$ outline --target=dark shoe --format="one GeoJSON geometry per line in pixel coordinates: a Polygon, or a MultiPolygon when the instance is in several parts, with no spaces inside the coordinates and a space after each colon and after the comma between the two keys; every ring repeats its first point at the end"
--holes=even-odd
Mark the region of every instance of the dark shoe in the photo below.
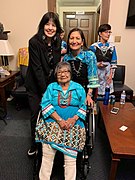
{"type": "Polygon", "coordinates": [[[37,148],[34,146],[32,146],[31,149],[28,150],[28,156],[32,156],[37,154],[37,148]]]}

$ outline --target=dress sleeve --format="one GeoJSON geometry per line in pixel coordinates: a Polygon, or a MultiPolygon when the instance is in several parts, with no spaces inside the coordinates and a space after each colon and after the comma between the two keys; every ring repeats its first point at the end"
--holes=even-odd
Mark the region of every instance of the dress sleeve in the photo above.
{"type": "Polygon", "coordinates": [[[42,67],[40,54],[37,42],[34,40],[30,40],[29,43],[29,65],[31,66],[33,74],[40,88],[42,93],[44,93],[44,92],[46,88],[46,79],[43,72],[43,68],[42,67]]]}
{"type": "Polygon", "coordinates": [[[41,107],[43,118],[45,119],[52,114],[55,110],[54,106],[52,104],[53,92],[52,88],[53,90],[52,86],[53,87],[51,83],[47,88],[42,98],[41,103],[41,107]]]}
{"type": "Polygon", "coordinates": [[[96,49],[93,43],[89,48],[89,50],[90,50],[95,53],[96,51],[96,49]]]}
{"type": "Polygon", "coordinates": [[[96,88],[100,86],[99,83],[98,77],[97,66],[97,62],[96,55],[91,51],[87,51],[86,58],[87,64],[88,78],[89,84],[88,82],[87,88],[96,88]]]}
{"type": "Polygon", "coordinates": [[[114,47],[112,54],[111,66],[112,65],[116,65],[117,63],[117,59],[116,48],[114,47]]]}
{"type": "Polygon", "coordinates": [[[85,101],[86,99],[86,95],[85,91],[83,87],[79,88],[78,89],[79,92],[77,93],[80,95],[79,98],[80,99],[79,110],[77,112],[77,116],[84,120],[86,119],[86,105],[85,101]]]}
{"type": "Polygon", "coordinates": [[[68,60],[68,56],[69,55],[65,54],[62,60],[63,61],[67,62],[68,60]]]}

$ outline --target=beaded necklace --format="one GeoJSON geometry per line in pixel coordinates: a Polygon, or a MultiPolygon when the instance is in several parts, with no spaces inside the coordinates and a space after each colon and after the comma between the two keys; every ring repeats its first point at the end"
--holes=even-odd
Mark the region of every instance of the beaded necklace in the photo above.
{"type": "Polygon", "coordinates": [[[63,93],[59,91],[58,94],[58,105],[63,108],[65,108],[70,105],[71,97],[71,90],[69,93],[63,94],[63,93]]]}
{"type": "Polygon", "coordinates": [[[109,48],[106,46],[101,46],[100,49],[103,56],[106,56],[107,52],[109,48]]]}
{"type": "Polygon", "coordinates": [[[52,63],[53,58],[52,47],[51,45],[48,45],[48,62],[51,63],[52,63]]]}

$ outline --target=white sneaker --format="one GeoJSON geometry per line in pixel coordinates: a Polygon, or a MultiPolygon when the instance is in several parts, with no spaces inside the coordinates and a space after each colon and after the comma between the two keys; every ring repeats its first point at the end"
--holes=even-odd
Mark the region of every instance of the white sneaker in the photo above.
{"type": "Polygon", "coordinates": [[[7,101],[11,101],[15,98],[14,97],[10,95],[11,96],[7,98],[7,101]]]}
{"type": "Polygon", "coordinates": [[[32,148],[28,150],[28,156],[32,156],[38,153],[38,150],[32,147],[32,148]]]}

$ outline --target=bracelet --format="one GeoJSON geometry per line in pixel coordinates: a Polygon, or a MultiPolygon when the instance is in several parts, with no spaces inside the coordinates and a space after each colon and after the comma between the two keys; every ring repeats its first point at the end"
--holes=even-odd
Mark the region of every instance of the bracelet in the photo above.
{"type": "Polygon", "coordinates": [[[58,122],[59,123],[64,119],[60,118],[57,120],[58,122]]]}
{"type": "Polygon", "coordinates": [[[76,122],[78,119],[78,117],[73,117],[75,120],[76,122]]]}
{"type": "Polygon", "coordinates": [[[86,94],[89,95],[91,98],[93,96],[91,91],[90,93],[86,94]]]}

